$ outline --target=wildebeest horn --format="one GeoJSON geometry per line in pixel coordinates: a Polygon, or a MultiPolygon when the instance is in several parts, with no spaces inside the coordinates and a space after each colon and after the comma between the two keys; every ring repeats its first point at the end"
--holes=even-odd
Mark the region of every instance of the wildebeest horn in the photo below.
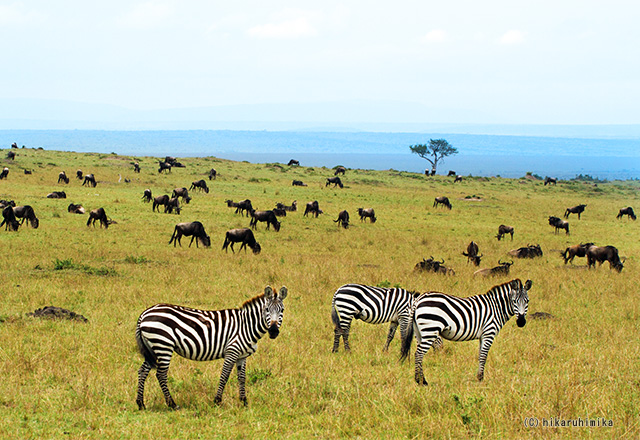
{"type": "Polygon", "coordinates": [[[445,262],[443,258],[440,263],[441,264],[445,264],[443,263],[445,262]]]}

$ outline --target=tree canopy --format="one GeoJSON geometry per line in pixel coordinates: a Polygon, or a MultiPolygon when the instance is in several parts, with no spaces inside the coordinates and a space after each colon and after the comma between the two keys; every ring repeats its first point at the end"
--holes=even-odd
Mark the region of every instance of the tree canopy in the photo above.
{"type": "Polygon", "coordinates": [[[457,154],[458,150],[450,144],[444,139],[430,139],[429,144],[419,144],[410,146],[411,152],[418,155],[424,159],[430,162],[432,166],[432,171],[436,169],[438,162],[442,161],[445,157],[457,154]]]}

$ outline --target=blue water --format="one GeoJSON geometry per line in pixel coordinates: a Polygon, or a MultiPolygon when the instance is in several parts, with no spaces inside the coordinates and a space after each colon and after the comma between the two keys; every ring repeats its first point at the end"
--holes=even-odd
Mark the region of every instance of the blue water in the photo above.
{"type": "Polygon", "coordinates": [[[427,161],[410,153],[409,145],[428,142],[432,138],[446,138],[460,153],[447,159],[438,168],[439,175],[453,169],[461,175],[500,175],[504,177],[519,177],[531,172],[535,174],[569,178],[582,174],[609,179],[627,179],[640,178],[640,138],[578,138],[539,136],[510,136],[449,133],[303,132],[289,131],[174,130],[140,131],[66,130],[0,130],[0,145],[8,147],[14,142],[27,147],[42,147],[48,150],[112,153],[135,156],[165,156],[190,157],[213,156],[221,158],[254,162],[287,162],[292,158],[299,160],[301,165],[332,167],[339,164],[352,168],[377,169],[392,169],[419,172],[431,167],[427,161]]]}

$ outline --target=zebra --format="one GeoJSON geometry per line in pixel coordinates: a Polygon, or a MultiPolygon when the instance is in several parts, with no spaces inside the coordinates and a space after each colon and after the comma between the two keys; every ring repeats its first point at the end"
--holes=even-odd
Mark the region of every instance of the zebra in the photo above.
{"type": "Polygon", "coordinates": [[[218,387],[214,402],[220,404],[224,389],[234,365],[237,367],[240,400],[247,406],[245,387],[246,375],[246,359],[257,350],[257,341],[268,332],[271,339],[275,339],[278,335],[282,323],[284,307],[283,302],[289,290],[283,286],[277,294],[268,285],[262,294],[247,301],[238,309],[216,310],[201,310],[169,304],[157,304],[144,311],[138,319],[135,335],[139,350],[145,359],[138,372],[138,388],[136,402],[140,410],[145,409],[144,400],[144,385],[151,368],[157,368],[156,375],[167,404],[172,410],[178,408],[167,387],[167,375],[171,358],[174,352],[188,359],[202,361],[225,358],[218,387]]]}
{"type": "Polygon", "coordinates": [[[532,285],[532,280],[527,280],[523,286],[521,279],[515,279],[493,287],[487,293],[467,298],[461,298],[435,292],[424,294],[415,299],[411,311],[412,325],[408,326],[407,333],[402,343],[401,360],[405,360],[411,347],[414,331],[416,335],[417,347],[415,355],[415,379],[418,384],[427,385],[422,368],[422,359],[438,336],[455,341],[464,341],[480,339],[478,380],[482,381],[484,377],[484,369],[487,355],[496,335],[511,316],[517,315],[517,326],[521,327],[525,326],[529,300],[528,291],[532,285]]]}

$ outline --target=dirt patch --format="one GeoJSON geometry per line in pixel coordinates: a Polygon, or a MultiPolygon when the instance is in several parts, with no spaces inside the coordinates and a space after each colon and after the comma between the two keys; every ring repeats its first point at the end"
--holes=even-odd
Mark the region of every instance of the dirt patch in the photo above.
{"type": "Polygon", "coordinates": [[[536,312],[532,314],[529,316],[533,319],[555,319],[555,316],[549,313],[543,312],[536,312]]]}
{"type": "Polygon", "coordinates": [[[88,319],[83,316],[72,311],[54,306],[48,306],[43,308],[35,310],[36,311],[27,314],[27,316],[31,316],[40,318],[55,319],[63,319],[79,321],[84,322],[88,322],[88,319]]]}

